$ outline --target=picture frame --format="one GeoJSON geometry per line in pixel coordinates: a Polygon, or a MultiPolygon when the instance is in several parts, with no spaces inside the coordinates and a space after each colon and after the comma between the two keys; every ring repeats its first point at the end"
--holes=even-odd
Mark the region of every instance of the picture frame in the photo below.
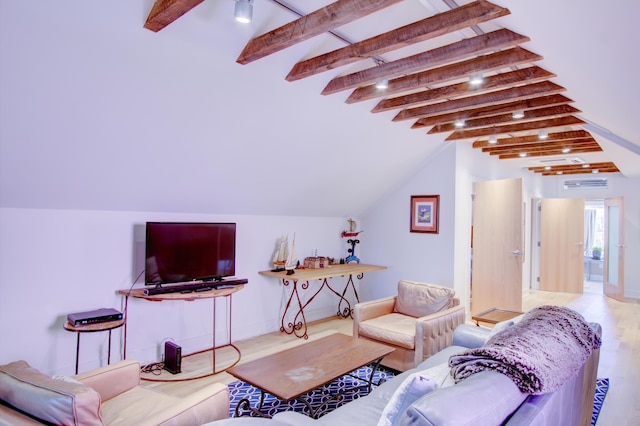
{"type": "Polygon", "coordinates": [[[410,232],[423,233],[439,233],[439,195],[411,195],[410,222],[410,232]]]}

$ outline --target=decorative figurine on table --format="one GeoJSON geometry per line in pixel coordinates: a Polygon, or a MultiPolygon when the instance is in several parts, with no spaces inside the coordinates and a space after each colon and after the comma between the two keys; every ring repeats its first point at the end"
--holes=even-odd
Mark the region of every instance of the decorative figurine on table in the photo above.
{"type": "Polygon", "coordinates": [[[353,238],[358,236],[362,231],[357,229],[358,225],[354,219],[350,218],[347,220],[348,224],[348,230],[344,230],[340,235],[344,238],[349,238],[346,243],[351,244],[351,248],[347,250],[349,256],[345,259],[345,263],[360,263],[360,259],[355,255],[355,247],[360,241],[359,239],[353,238]]]}
{"type": "Polygon", "coordinates": [[[276,252],[273,259],[274,268],[271,272],[280,272],[286,270],[288,275],[293,274],[298,262],[295,250],[295,233],[294,233],[291,247],[289,247],[288,239],[288,235],[283,236],[279,241],[276,252]]]}

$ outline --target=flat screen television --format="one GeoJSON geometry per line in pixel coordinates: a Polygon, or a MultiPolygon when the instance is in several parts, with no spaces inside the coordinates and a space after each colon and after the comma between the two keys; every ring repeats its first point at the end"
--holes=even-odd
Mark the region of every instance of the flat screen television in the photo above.
{"type": "Polygon", "coordinates": [[[219,281],[226,277],[235,275],[235,257],[236,223],[197,223],[175,222],[146,222],[145,260],[145,285],[157,285],[195,281],[219,281]]]}

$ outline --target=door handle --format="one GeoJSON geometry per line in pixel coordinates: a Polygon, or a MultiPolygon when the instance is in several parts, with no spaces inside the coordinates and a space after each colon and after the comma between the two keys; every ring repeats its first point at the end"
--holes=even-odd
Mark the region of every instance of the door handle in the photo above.
{"type": "Polygon", "coordinates": [[[513,253],[512,254],[516,255],[520,255],[522,254],[520,250],[515,250],[511,252],[513,253]]]}

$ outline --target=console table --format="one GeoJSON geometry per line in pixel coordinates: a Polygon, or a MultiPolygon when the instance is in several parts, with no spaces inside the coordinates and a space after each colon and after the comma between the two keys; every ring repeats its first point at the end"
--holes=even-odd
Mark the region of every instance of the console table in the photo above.
{"type": "Polygon", "coordinates": [[[296,269],[292,275],[287,275],[287,272],[260,271],[259,274],[280,279],[285,287],[293,286],[282,315],[280,331],[301,338],[308,339],[306,319],[304,310],[325,287],[339,297],[337,315],[344,318],[351,317],[353,310],[349,301],[345,296],[350,287],[353,292],[357,304],[359,300],[358,293],[353,280],[353,274],[360,280],[368,272],[386,269],[383,265],[353,264],[335,264],[322,268],[310,269],[312,268],[296,269]],[[322,282],[320,288],[311,295],[304,303],[301,298],[301,292],[309,289],[311,280],[318,280],[322,282]],[[330,278],[349,276],[341,292],[336,291],[329,283],[330,278]],[[292,304],[293,299],[298,306],[293,321],[285,324],[287,313],[296,309],[292,304]]]}
{"type": "MultiPolygon", "coordinates": [[[[179,292],[150,295],[145,294],[144,289],[140,288],[128,290],[118,290],[117,293],[125,297],[125,317],[128,318],[127,312],[128,308],[128,298],[132,297],[154,302],[171,301],[192,301],[206,299],[212,299],[213,318],[212,323],[213,334],[212,341],[212,347],[192,354],[183,355],[183,358],[210,350],[212,351],[212,372],[195,377],[190,377],[187,379],[175,379],[171,380],[163,379],[143,378],[143,380],[152,381],[167,381],[190,380],[206,377],[219,373],[235,365],[240,361],[241,355],[239,348],[232,343],[231,327],[232,309],[232,295],[244,287],[243,283],[229,288],[212,289],[205,291],[183,293],[179,292]],[[228,333],[229,338],[227,343],[216,346],[216,301],[220,298],[225,298],[228,303],[227,312],[228,326],[229,324],[228,333]],[[230,365],[222,369],[216,369],[216,350],[230,346],[237,354],[237,359],[230,365]]],[[[127,322],[124,323],[124,338],[123,359],[126,359],[127,335],[127,322]]]]}
{"type": "Polygon", "coordinates": [[[108,353],[107,364],[110,364],[111,342],[111,331],[126,324],[126,315],[125,318],[118,320],[77,326],[72,324],[68,320],[63,326],[65,330],[77,333],[76,355],[75,374],[78,374],[80,347],[80,334],[87,332],[97,332],[108,331],[108,353]]]}

